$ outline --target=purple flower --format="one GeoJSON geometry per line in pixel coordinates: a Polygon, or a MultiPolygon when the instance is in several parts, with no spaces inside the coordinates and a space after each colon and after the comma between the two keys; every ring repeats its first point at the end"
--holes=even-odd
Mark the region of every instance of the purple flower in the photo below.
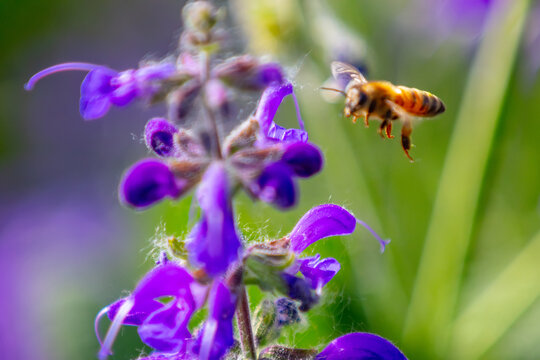
{"type": "Polygon", "coordinates": [[[322,169],[323,161],[320,150],[312,144],[303,142],[295,142],[287,146],[280,161],[290,167],[290,168],[295,175],[299,177],[306,178],[318,173],[322,169]]]}
{"type": "Polygon", "coordinates": [[[203,267],[208,275],[215,276],[223,273],[228,269],[229,265],[238,259],[241,243],[236,230],[229,191],[229,180],[224,164],[220,162],[214,162],[207,170],[197,191],[197,196],[202,212],[202,217],[189,236],[188,248],[191,262],[203,267]]]}
{"type": "Polygon", "coordinates": [[[221,358],[234,343],[233,332],[233,318],[236,307],[236,296],[226,287],[224,282],[215,282],[210,292],[209,301],[209,315],[198,335],[197,343],[193,351],[198,354],[200,360],[217,360],[221,358]]]}
{"type": "Polygon", "coordinates": [[[353,214],[338,205],[330,204],[323,204],[312,209],[303,216],[289,234],[280,239],[251,246],[244,256],[244,261],[249,271],[248,281],[259,285],[264,290],[275,290],[301,303],[299,309],[306,312],[317,303],[322,289],[337,273],[340,269],[340,264],[336,259],[330,258],[321,259],[319,255],[312,257],[302,258],[301,254],[313,243],[327,237],[341,235],[348,235],[355,231],[357,224],[361,224],[369,230],[376,238],[380,242],[382,251],[389,240],[383,240],[368,226],[363,222],[355,218],[353,214]],[[300,271],[303,277],[297,276],[300,271]]]}
{"type": "Polygon", "coordinates": [[[316,241],[331,236],[348,235],[355,231],[356,223],[356,218],[347,210],[335,204],[323,204],[309,210],[298,222],[291,232],[286,236],[290,241],[290,249],[295,253],[299,254],[316,241]]]}
{"type": "Polygon", "coordinates": [[[253,192],[263,201],[270,203],[281,208],[287,208],[293,206],[296,202],[297,194],[296,185],[293,179],[293,173],[290,167],[281,162],[276,162],[265,167],[252,187],[253,192]]]}
{"type": "Polygon", "coordinates": [[[58,72],[72,70],[89,71],[82,83],[81,87],[80,112],[85,120],[91,120],[99,118],[105,115],[112,105],[119,106],[126,106],[136,98],[149,98],[160,90],[159,82],[170,77],[175,74],[176,70],[173,64],[167,63],[147,65],[138,69],[134,69],[118,72],[105,66],[86,63],[63,63],[45,69],[32,76],[25,86],[25,90],[31,90],[38,81],[47,76],[58,72]]]}
{"type": "MultiPolygon", "coordinates": [[[[311,209],[301,218],[293,229],[285,238],[289,240],[289,249],[297,255],[299,255],[313,243],[330,236],[348,235],[354,232],[357,223],[359,223],[368,229],[379,242],[382,252],[389,241],[381,238],[365,223],[355,218],[355,216],[345,209],[337,205],[331,204],[324,204],[311,209]]],[[[316,256],[297,260],[286,272],[293,274],[300,271],[308,281],[312,288],[320,291],[337,273],[340,269],[340,264],[336,259],[330,258],[326,258],[321,260],[319,255],[316,256]]]]}
{"type": "Polygon", "coordinates": [[[174,156],[175,148],[174,136],[177,131],[176,127],[165,119],[161,118],[154,118],[147,122],[145,127],[144,136],[147,147],[152,150],[158,155],[164,157],[174,156]]]}
{"type": "Polygon", "coordinates": [[[389,341],[375,334],[357,332],[345,335],[335,339],[322,351],[316,356],[316,360],[341,360],[345,359],[356,360],[407,360],[404,354],[394,345],[389,341]]]}
{"type": "Polygon", "coordinates": [[[136,208],[143,208],[148,206],[167,197],[176,198],[188,189],[189,185],[188,180],[177,179],[167,165],[157,160],[151,159],[146,159],[138,162],[125,173],[121,182],[119,192],[123,203],[136,208]]]}
{"type": "Polygon", "coordinates": [[[142,341],[160,352],[186,352],[191,340],[191,334],[188,329],[188,324],[192,314],[196,309],[201,307],[204,301],[205,293],[184,268],[171,262],[164,265],[159,265],[149,272],[139,283],[131,295],[114,303],[102,310],[96,319],[96,334],[97,332],[97,323],[102,315],[106,313],[111,318],[112,323],[100,350],[100,358],[106,358],[111,352],[111,346],[121,325],[133,325],[138,326],[138,331],[142,341]],[[162,297],[173,297],[170,301],[166,303],[159,301],[162,297]]]}
{"type": "Polygon", "coordinates": [[[296,141],[307,142],[308,136],[301,118],[298,103],[293,91],[293,87],[291,83],[284,84],[276,85],[267,87],[263,93],[254,116],[259,123],[262,138],[271,141],[286,141],[284,142],[296,141]],[[300,129],[287,129],[278,125],[274,122],[274,118],[280,105],[285,97],[292,94],[294,100],[297,113],[297,117],[300,129]]]}
{"type": "Polygon", "coordinates": [[[280,143],[283,153],[279,161],[271,163],[264,168],[251,187],[252,192],[257,195],[260,199],[281,208],[287,208],[296,204],[297,192],[294,177],[296,176],[305,178],[313,175],[317,173],[321,170],[323,163],[322,155],[319,149],[310,143],[300,142],[292,143],[280,143]]]}
{"type": "Polygon", "coordinates": [[[339,271],[341,267],[340,263],[335,258],[326,258],[321,260],[319,254],[315,255],[317,256],[300,259],[298,261],[299,270],[310,283],[311,287],[320,291],[339,271]]]}
{"type": "Polygon", "coordinates": [[[195,360],[197,358],[189,353],[161,353],[157,352],[159,353],[154,353],[150,355],[143,358],[139,358],[136,360],[191,360],[191,359],[195,360]]]}

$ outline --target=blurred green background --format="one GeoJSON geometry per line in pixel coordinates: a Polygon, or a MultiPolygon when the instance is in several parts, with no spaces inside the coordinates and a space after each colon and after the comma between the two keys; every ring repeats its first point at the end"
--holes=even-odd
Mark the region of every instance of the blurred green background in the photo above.
{"type": "MultiPolygon", "coordinates": [[[[540,185],[540,83],[536,73],[540,50],[540,5],[535,1],[389,0],[303,0],[237,0],[223,3],[231,16],[230,33],[244,36],[251,52],[283,61],[294,83],[311,141],[319,145],[326,158],[322,174],[301,183],[301,198],[296,209],[284,213],[242,196],[236,202],[241,226],[250,240],[285,235],[308,208],[327,201],[343,205],[392,241],[383,255],[369,233],[359,228],[353,236],[323,240],[310,251],[339,259],[343,269],[328,286],[321,305],[310,313],[302,326],[291,330],[280,340],[299,347],[322,346],[335,337],[351,331],[372,331],[394,341],[410,359],[538,359],[540,355],[540,185]],[[381,140],[376,131],[376,121],[367,129],[342,117],[343,102],[325,103],[318,88],[330,77],[329,63],[336,58],[360,66],[370,79],[388,81],[430,91],[445,101],[447,112],[436,118],[415,123],[411,164],[404,155],[398,140],[381,140]]],[[[189,197],[176,204],[167,202],[139,214],[118,205],[116,190],[122,171],[147,153],[141,139],[145,120],[165,110],[138,106],[111,111],[105,118],[85,123],[77,113],[78,89],[83,74],[61,74],[42,81],[32,93],[24,93],[22,85],[36,70],[65,61],[89,61],[123,69],[136,66],[140,59],[166,56],[176,48],[182,2],[170,0],[99,0],[91,2],[56,0],[1,0],[0,7],[0,245],[3,320],[0,326],[0,351],[11,359],[94,359],[98,346],[92,331],[93,318],[99,309],[123,295],[152,265],[152,239],[161,234],[181,234],[186,231],[189,197]]],[[[130,359],[145,351],[132,328],[125,328],[115,345],[113,359],[130,359]]],[[[278,113],[278,123],[294,125],[294,106],[289,98],[278,113]]]]}

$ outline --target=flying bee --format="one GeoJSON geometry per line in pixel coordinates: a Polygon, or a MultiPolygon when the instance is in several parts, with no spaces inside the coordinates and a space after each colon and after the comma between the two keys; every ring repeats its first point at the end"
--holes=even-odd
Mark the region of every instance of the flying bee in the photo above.
{"type": "Polygon", "coordinates": [[[381,137],[393,138],[391,133],[393,121],[401,120],[402,124],[401,135],[401,143],[406,156],[412,161],[409,151],[411,147],[412,117],[433,117],[445,111],[445,106],[439,98],[429,92],[404,86],[398,86],[386,81],[367,81],[363,75],[353,66],[342,62],[334,61],[331,65],[332,75],[338,83],[342,84],[344,90],[322,87],[321,89],[341,92],[346,98],[344,112],[345,117],[352,117],[352,121],[356,123],[357,119],[363,117],[365,125],[369,127],[369,117],[376,117],[382,121],[378,131],[381,137]]]}

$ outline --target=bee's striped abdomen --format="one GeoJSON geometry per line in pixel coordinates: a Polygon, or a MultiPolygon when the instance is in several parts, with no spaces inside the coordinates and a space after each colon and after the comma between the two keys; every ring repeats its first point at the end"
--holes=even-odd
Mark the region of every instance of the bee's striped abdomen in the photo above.
{"type": "Polygon", "coordinates": [[[393,102],[400,106],[409,113],[416,116],[431,117],[439,114],[445,111],[445,107],[442,101],[434,95],[428,92],[403,86],[396,86],[400,91],[395,92],[393,102]]]}

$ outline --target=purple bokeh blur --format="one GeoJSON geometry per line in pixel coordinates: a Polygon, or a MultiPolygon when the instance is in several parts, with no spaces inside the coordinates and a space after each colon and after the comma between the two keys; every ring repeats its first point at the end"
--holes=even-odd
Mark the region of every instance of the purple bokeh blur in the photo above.
{"type": "MultiPolygon", "coordinates": [[[[100,308],[122,295],[121,290],[132,287],[137,278],[150,266],[150,262],[143,264],[146,255],[140,252],[154,231],[155,221],[141,217],[119,204],[117,190],[119,180],[124,169],[147,152],[142,137],[145,122],[154,115],[164,115],[164,108],[147,109],[140,103],[125,109],[113,109],[104,118],[91,122],[83,121],[78,112],[79,86],[85,74],[76,72],[58,74],[42,80],[31,93],[24,92],[23,85],[34,72],[53,64],[68,61],[88,61],[120,69],[134,67],[143,59],[164,57],[175,50],[182,2],[169,0],[148,1],[138,0],[127,2],[111,0],[71,4],[61,7],[62,0],[38,6],[58,10],[56,15],[35,26],[36,32],[22,37],[16,47],[0,55],[0,105],[3,110],[0,118],[0,277],[2,320],[0,324],[0,348],[2,358],[42,360],[94,359],[99,347],[92,330],[93,318],[100,308]],[[134,216],[138,220],[136,229],[133,225],[134,216]]],[[[32,11],[33,1],[21,1],[20,11],[32,11]]],[[[8,31],[0,24],[0,31],[8,31]]]]}

